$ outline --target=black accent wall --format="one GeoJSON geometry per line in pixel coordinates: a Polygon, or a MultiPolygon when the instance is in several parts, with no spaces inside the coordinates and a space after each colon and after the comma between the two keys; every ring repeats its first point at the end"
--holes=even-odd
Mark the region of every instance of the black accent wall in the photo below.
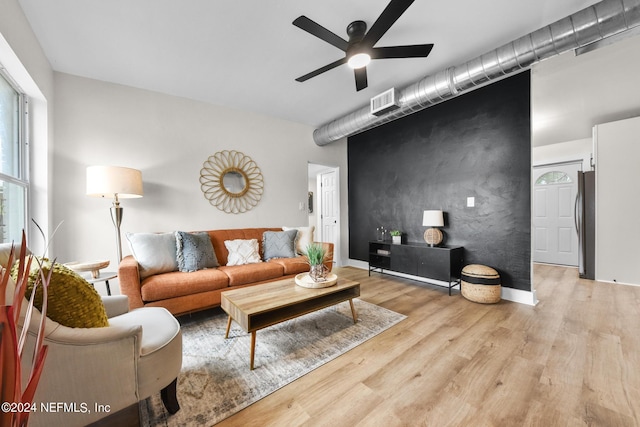
{"type": "Polygon", "coordinates": [[[428,209],[442,209],[445,213],[445,244],[465,246],[465,264],[479,263],[493,267],[500,273],[503,286],[531,291],[530,268],[531,228],[530,183],[531,155],[530,73],[526,71],[395,121],[348,138],[349,232],[349,258],[368,261],[368,240],[375,240],[377,227],[383,226],[388,230],[399,229],[405,232],[408,241],[423,241],[422,212],[428,209]],[[475,207],[467,207],[467,197],[475,197],[475,207]]]}

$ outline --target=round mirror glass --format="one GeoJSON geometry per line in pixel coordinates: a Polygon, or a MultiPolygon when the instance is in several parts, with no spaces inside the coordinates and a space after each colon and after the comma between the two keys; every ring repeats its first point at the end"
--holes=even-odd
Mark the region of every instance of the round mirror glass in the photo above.
{"type": "Polygon", "coordinates": [[[232,170],[225,173],[222,180],[223,185],[226,191],[233,194],[238,194],[242,193],[245,189],[246,185],[246,181],[244,175],[237,171],[232,170]]]}

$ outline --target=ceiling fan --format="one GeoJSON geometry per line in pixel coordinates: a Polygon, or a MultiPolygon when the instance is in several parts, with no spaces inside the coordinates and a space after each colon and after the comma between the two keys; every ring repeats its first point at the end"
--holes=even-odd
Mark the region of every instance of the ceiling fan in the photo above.
{"type": "Polygon", "coordinates": [[[367,24],[360,20],[352,22],[347,26],[348,42],[344,39],[303,15],[292,21],[294,25],[345,52],[345,57],[340,59],[302,76],[297,78],[296,81],[303,82],[341,65],[347,63],[354,71],[357,92],[368,86],[366,66],[372,59],[407,58],[427,57],[433,47],[433,44],[427,44],[385,47],[373,47],[415,0],[392,0],[367,32],[367,24]]]}

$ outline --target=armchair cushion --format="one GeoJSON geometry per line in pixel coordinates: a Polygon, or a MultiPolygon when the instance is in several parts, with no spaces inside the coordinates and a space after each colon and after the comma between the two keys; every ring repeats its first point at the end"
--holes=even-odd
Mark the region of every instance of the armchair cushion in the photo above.
{"type": "MultiPolygon", "coordinates": [[[[9,256],[12,246],[14,247],[14,262],[19,255],[21,248],[21,244],[17,243],[0,243],[0,267],[4,267],[11,268],[6,264],[8,264],[9,256]]],[[[26,252],[28,256],[31,253],[27,247],[26,252]]]]}
{"type": "Polygon", "coordinates": [[[102,301],[106,311],[107,317],[110,318],[129,312],[129,308],[128,297],[125,295],[114,295],[112,296],[102,296],[102,301]]]}
{"type": "MultiPolygon", "coordinates": [[[[86,328],[105,327],[109,325],[105,308],[99,294],[87,281],[74,271],[63,265],[56,262],[53,268],[48,289],[47,317],[65,326],[76,328],[86,328]]],[[[39,275],[40,267],[46,277],[52,268],[52,260],[38,257],[32,261],[28,284],[25,296],[30,299],[34,284],[39,275]],[[37,263],[39,259],[41,266],[37,263]]],[[[42,309],[43,296],[42,286],[37,286],[34,305],[38,310],[42,309]]],[[[17,263],[12,270],[12,279],[17,279],[17,263]]]]}
{"type": "Polygon", "coordinates": [[[167,310],[161,307],[146,307],[135,309],[110,319],[111,326],[120,327],[128,327],[132,325],[141,325],[143,332],[140,350],[140,355],[143,356],[150,354],[162,348],[174,339],[180,332],[180,326],[176,318],[169,314],[167,310]]]}

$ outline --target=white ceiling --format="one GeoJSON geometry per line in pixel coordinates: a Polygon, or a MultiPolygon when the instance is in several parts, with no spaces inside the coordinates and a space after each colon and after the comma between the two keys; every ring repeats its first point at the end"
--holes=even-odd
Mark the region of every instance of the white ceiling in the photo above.
{"type": "Polygon", "coordinates": [[[146,0],[19,0],[54,70],[75,75],[136,87],[268,115],[317,127],[367,104],[370,98],[392,87],[400,88],[447,67],[459,64],[593,4],[598,0],[460,0],[454,1],[416,0],[375,46],[434,43],[435,47],[428,58],[375,60],[368,67],[368,89],[356,93],[353,72],[346,64],[300,84],[295,78],[341,58],[343,52],[290,24],[297,17],[303,14],[347,40],[346,25],[355,20],[364,20],[370,26],[387,5],[388,0],[280,0],[274,1],[146,0]]]}

